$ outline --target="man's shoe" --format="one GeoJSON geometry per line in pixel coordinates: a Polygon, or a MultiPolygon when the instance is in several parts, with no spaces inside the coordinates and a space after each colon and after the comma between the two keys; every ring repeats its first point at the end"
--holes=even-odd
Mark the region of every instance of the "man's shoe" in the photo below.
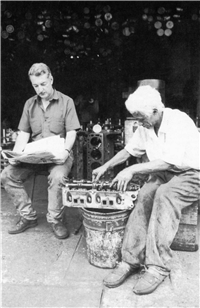
{"type": "Polygon", "coordinates": [[[167,271],[160,271],[154,266],[149,266],[147,269],[146,267],[143,273],[142,273],[133,289],[133,292],[138,295],[143,295],[152,293],[164,280],[169,274],[169,272],[167,271]]]}
{"type": "Polygon", "coordinates": [[[16,234],[24,232],[26,229],[31,228],[37,226],[37,219],[31,220],[29,220],[23,217],[20,217],[20,219],[17,223],[15,227],[13,229],[9,230],[8,231],[9,234],[16,234]]]}
{"type": "Polygon", "coordinates": [[[126,278],[132,274],[137,272],[139,268],[139,266],[137,266],[134,268],[126,262],[122,261],[123,262],[120,262],[114,270],[105,277],[103,281],[104,285],[110,288],[112,288],[120,286],[126,279],[126,278]]]}
{"type": "Polygon", "coordinates": [[[52,228],[54,233],[56,237],[56,238],[60,239],[64,239],[68,237],[69,236],[69,232],[65,226],[60,222],[56,223],[52,223],[52,228]]]}

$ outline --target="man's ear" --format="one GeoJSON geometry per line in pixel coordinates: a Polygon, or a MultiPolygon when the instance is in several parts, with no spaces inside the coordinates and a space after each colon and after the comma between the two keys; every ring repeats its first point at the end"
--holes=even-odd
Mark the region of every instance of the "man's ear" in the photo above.
{"type": "Polygon", "coordinates": [[[50,77],[50,78],[51,83],[52,85],[54,80],[52,74],[50,77]]]}

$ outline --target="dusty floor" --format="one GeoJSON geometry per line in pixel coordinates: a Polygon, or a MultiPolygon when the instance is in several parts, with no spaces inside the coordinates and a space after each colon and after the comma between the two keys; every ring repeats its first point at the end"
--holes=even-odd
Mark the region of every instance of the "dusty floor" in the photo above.
{"type": "Polygon", "coordinates": [[[38,226],[23,233],[16,235],[9,235],[7,231],[11,225],[17,220],[17,215],[4,189],[1,189],[2,239],[1,237],[2,247],[2,308],[7,307],[11,308],[16,307],[33,307],[37,308],[46,307],[52,307],[56,308],[67,307],[75,307],[80,308],[87,307],[100,308],[119,307],[123,308],[130,307],[167,307],[171,308],[182,307],[199,307],[199,250],[195,252],[175,252],[177,259],[174,265],[171,277],[166,279],[162,285],[152,294],[144,296],[137,296],[131,291],[136,280],[136,276],[132,276],[120,287],[113,289],[109,289],[103,286],[102,281],[103,277],[109,273],[110,269],[97,268],[89,263],[87,258],[85,238],[83,228],[77,235],[73,234],[80,224],[80,213],[76,208],[72,209],[66,208],[67,223],[70,231],[70,237],[65,240],[58,240],[54,236],[46,221],[46,197],[43,192],[45,184],[42,186],[41,181],[36,183],[37,193],[34,197],[34,205],[38,213],[38,226]]]}

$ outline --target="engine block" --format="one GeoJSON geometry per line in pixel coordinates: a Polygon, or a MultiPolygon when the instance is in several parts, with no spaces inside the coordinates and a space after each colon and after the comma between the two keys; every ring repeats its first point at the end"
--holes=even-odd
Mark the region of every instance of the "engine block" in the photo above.
{"type": "Polygon", "coordinates": [[[125,192],[116,190],[116,184],[111,188],[111,182],[102,182],[94,183],[90,181],[81,180],[79,181],[67,181],[66,186],[62,188],[63,206],[74,207],[96,208],[113,209],[117,209],[121,210],[126,209],[132,209],[137,198],[138,193],[140,186],[133,183],[129,183],[125,192]]]}

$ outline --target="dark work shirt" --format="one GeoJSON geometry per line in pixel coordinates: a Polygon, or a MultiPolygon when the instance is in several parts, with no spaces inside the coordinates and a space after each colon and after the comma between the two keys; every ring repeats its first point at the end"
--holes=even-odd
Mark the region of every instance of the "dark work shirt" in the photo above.
{"type": "Polygon", "coordinates": [[[72,130],[76,130],[80,128],[80,125],[75,108],[73,100],[69,96],[65,95],[58,91],[54,90],[54,95],[46,109],[46,111],[44,110],[41,98],[36,95],[27,100],[24,106],[23,112],[19,124],[18,129],[25,132],[30,133],[33,141],[41,139],[47,137],[56,135],[60,135],[62,139],[66,137],[66,133],[72,130]]]}

